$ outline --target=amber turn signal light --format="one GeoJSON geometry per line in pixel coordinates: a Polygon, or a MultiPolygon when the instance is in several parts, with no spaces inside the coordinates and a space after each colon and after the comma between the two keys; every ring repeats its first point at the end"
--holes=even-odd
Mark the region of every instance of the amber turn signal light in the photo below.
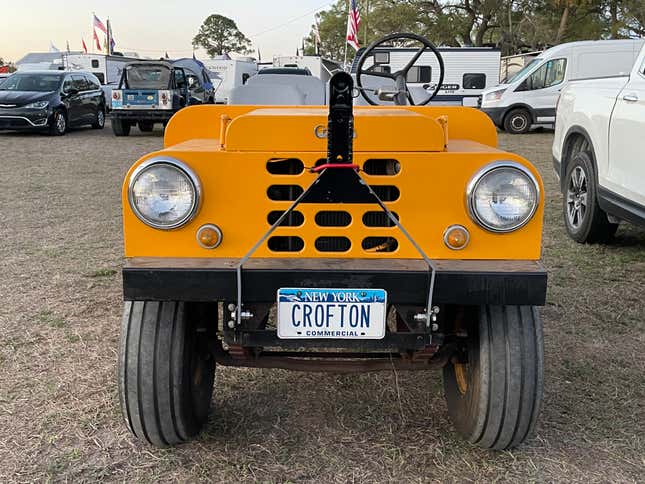
{"type": "Polygon", "coordinates": [[[444,244],[451,249],[456,250],[460,250],[466,247],[469,242],[470,236],[468,230],[464,227],[460,225],[454,225],[449,227],[448,227],[444,233],[444,244]]]}
{"type": "Polygon", "coordinates": [[[221,244],[222,240],[222,233],[219,227],[210,223],[199,228],[197,232],[196,239],[200,246],[206,249],[215,249],[221,244]]]}

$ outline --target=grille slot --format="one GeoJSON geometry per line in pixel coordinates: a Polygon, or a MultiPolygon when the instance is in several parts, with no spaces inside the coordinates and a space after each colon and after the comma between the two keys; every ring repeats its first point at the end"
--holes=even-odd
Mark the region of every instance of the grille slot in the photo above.
{"type": "Polygon", "coordinates": [[[316,238],[315,245],[316,249],[321,252],[347,252],[351,247],[351,242],[349,238],[345,237],[338,237],[327,236],[323,237],[316,238]]]}
{"type": "MultiPolygon", "coordinates": [[[[290,213],[282,222],[279,226],[286,227],[297,227],[303,225],[305,219],[303,214],[296,210],[290,213]]],[[[274,225],[284,212],[282,211],[273,211],[268,214],[267,219],[269,225],[274,225]]]]}
{"type": "Polygon", "coordinates": [[[372,188],[381,201],[385,202],[389,202],[396,201],[400,197],[400,193],[399,189],[395,186],[391,185],[371,185],[372,188]]]}
{"type": "Polygon", "coordinates": [[[267,242],[269,250],[276,252],[297,252],[301,251],[304,247],[304,242],[302,238],[295,236],[274,236],[269,238],[268,242],[267,242]]]}
{"type": "MultiPolygon", "coordinates": [[[[365,213],[362,218],[363,224],[367,227],[391,227],[396,226],[384,211],[371,211],[365,213]]],[[[398,214],[394,212],[392,213],[397,220],[400,220],[398,214]]]]}
{"type": "Polygon", "coordinates": [[[344,227],[349,226],[352,220],[351,216],[348,212],[344,211],[322,211],[317,213],[315,217],[315,221],[318,226],[325,227],[344,227]]]}
{"type": "Polygon", "coordinates": [[[271,185],[267,191],[268,198],[275,201],[293,201],[297,199],[304,191],[302,187],[298,185],[271,185]]]}
{"type": "Polygon", "coordinates": [[[399,173],[401,168],[400,164],[397,160],[391,159],[370,159],[365,162],[363,166],[363,170],[366,174],[370,175],[381,176],[393,176],[399,173]]]}
{"type": "Polygon", "coordinates": [[[362,248],[367,252],[385,253],[394,252],[398,247],[398,241],[393,237],[366,237],[362,242],[362,248]]]}
{"type": "Polygon", "coordinates": [[[275,158],[268,161],[266,166],[267,170],[270,174],[279,175],[296,175],[301,174],[304,170],[304,164],[301,160],[297,159],[291,159],[275,158]]]}

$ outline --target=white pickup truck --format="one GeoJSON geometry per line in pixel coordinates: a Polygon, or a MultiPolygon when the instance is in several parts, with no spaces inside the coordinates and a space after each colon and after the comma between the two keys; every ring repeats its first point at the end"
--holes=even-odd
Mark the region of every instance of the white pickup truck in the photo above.
{"type": "Polygon", "coordinates": [[[575,81],[563,89],[558,103],[555,133],[552,151],[555,171],[559,178],[564,198],[563,206],[565,226],[570,236],[581,243],[606,242],[612,237],[621,221],[626,221],[645,226],[645,46],[641,51],[629,76],[621,76],[575,81]]]}

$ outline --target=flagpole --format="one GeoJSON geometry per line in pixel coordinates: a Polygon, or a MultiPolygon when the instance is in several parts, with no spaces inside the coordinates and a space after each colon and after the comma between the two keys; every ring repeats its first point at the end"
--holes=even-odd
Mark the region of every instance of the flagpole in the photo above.
{"type": "MultiPolygon", "coordinates": [[[[346,27],[345,39],[344,56],[343,69],[346,69],[347,63],[348,44],[347,39],[347,29],[346,27]]],[[[348,18],[349,19],[350,6],[349,1],[349,0],[346,1],[347,6],[347,10],[348,18]]]]}

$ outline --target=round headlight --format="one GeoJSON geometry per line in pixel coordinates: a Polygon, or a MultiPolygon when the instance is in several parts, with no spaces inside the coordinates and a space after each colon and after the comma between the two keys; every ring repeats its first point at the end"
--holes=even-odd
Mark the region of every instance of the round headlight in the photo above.
{"type": "Polygon", "coordinates": [[[129,202],[132,209],[139,219],[148,225],[160,229],[172,229],[182,226],[192,219],[196,213],[200,202],[200,186],[198,178],[187,166],[176,159],[152,159],[139,166],[131,176],[129,186],[129,202]]]}
{"type": "Polygon", "coordinates": [[[517,163],[510,161],[506,162],[496,162],[487,166],[475,175],[469,184],[467,192],[468,206],[472,219],[485,229],[496,232],[508,232],[518,229],[527,223],[535,213],[539,203],[539,186],[533,175],[523,166],[517,163]]]}

